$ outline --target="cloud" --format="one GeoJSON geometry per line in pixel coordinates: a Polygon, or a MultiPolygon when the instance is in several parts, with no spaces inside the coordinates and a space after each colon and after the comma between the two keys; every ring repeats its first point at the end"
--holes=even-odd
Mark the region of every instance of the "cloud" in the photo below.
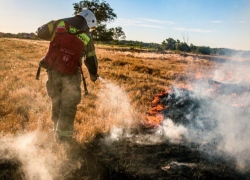
{"type": "Polygon", "coordinates": [[[154,28],[161,28],[161,29],[165,27],[162,26],[148,24],[144,24],[146,23],[143,21],[136,20],[126,19],[118,18],[114,24],[120,25],[133,26],[147,27],[154,28]]]}
{"type": "Polygon", "coordinates": [[[215,32],[215,30],[206,30],[195,28],[185,28],[179,27],[181,28],[173,28],[174,30],[183,31],[200,32],[203,33],[208,33],[215,32]]]}
{"type": "Polygon", "coordinates": [[[128,19],[118,18],[117,20],[118,22],[131,23],[142,23],[142,21],[134,20],[128,19]]]}
{"type": "Polygon", "coordinates": [[[135,18],[137,19],[150,22],[154,22],[162,24],[176,24],[174,22],[170,21],[157,20],[153,19],[141,18],[135,18]]]}
{"type": "Polygon", "coordinates": [[[137,26],[148,27],[159,28],[163,28],[165,27],[152,25],[144,24],[138,24],[137,26]]]}
{"type": "Polygon", "coordinates": [[[217,23],[222,23],[222,21],[210,21],[208,22],[217,23]]]}
{"type": "Polygon", "coordinates": [[[246,23],[246,21],[238,21],[238,23],[246,23]]]}

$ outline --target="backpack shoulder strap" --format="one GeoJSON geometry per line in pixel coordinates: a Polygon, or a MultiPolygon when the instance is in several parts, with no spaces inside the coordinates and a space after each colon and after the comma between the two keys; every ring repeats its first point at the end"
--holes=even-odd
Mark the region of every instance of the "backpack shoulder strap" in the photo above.
{"type": "Polygon", "coordinates": [[[78,32],[73,35],[78,35],[83,33],[87,33],[89,31],[83,30],[79,30],[78,32]]]}

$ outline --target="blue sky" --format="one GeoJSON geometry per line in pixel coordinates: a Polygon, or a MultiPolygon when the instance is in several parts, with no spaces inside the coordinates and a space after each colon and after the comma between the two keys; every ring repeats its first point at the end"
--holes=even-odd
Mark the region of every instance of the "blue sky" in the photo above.
{"type": "MultiPolygon", "coordinates": [[[[189,38],[189,44],[202,45],[213,47],[223,47],[241,50],[250,50],[250,0],[153,0],[106,0],[114,10],[117,15],[117,19],[107,25],[111,27],[121,26],[126,34],[127,40],[136,40],[140,41],[161,43],[165,39],[171,37],[183,41],[182,35],[185,31],[189,38]]],[[[75,0],[16,0],[0,0],[0,32],[10,32],[14,33],[23,32],[35,32],[38,27],[50,21],[65,17],[69,17],[73,15],[73,3],[80,2],[75,0]]]]}

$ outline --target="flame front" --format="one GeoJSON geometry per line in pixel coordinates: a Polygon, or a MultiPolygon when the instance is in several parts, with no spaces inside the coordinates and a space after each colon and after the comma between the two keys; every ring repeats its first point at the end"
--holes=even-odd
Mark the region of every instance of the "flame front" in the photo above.
{"type": "MultiPolygon", "coordinates": [[[[210,97],[213,99],[218,100],[221,98],[227,98],[228,100],[227,104],[234,107],[249,107],[250,101],[249,103],[249,98],[247,98],[250,92],[250,85],[248,85],[244,87],[239,86],[237,92],[237,83],[235,86],[235,92],[233,92],[229,95],[225,94],[230,86],[230,85],[225,84],[213,80],[208,77],[203,76],[203,74],[199,72],[196,76],[196,79],[194,83],[193,81],[188,84],[180,84],[176,85],[176,87],[183,90],[187,90],[191,92],[194,92],[195,88],[195,82],[198,83],[202,83],[209,84],[208,88],[203,90],[202,94],[210,97]],[[244,93],[241,92],[243,91],[244,93]]],[[[163,102],[164,97],[166,97],[170,94],[175,93],[173,92],[175,91],[166,89],[165,92],[161,92],[155,96],[152,102],[152,107],[147,113],[146,117],[144,118],[143,125],[147,128],[157,128],[161,123],[164,119],[164,117],[162,113],[163,110],[168,108],[168,106],[164,105],[163,102]]],[[[222,80],[230,81],[234,80],[233,74],[230,70],[222,80]]],[[[246,80],[250,80],[250,76],[246,79],[246,80]]]]}
{"type": "Polygon", "coordinates": [[[165,92],[162,92],[158,94],[155,96],[153,101],[152,102],[152,108],[146,113],[148,114],[143,123],[145,126],[146,127],[152,127],[150,128],[158,127],[160,123],[164,120],[164,116],[161,113],[161,111],[168,108],[168,106],[164,106],[161,101],[160,99],[168,94],[168,89],[166,89],[165,92]]]}

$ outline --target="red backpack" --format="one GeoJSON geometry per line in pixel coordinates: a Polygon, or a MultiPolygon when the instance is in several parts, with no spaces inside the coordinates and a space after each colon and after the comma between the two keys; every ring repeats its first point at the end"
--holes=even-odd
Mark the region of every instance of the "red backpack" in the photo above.
{"type": "Polygon", "coordinates": [[[43,60],[44,65],[47,69],[51,69],[65,74],[71,75],[76,73],[78,69],[79,65],[80,57],[84,47],[84,42],[77,37],[76,35],[83,33],[83,31],[80,31],[74,34],[69,33],[69,24],[65,22],[65,25],[66,29],[62,26],[63,27],[58,26],[53,39],[50,43],[48,52],[43,60]]]}
{"type": "Polygon", "coordinates": [[[84,76],[83,77],[83,72],[80,63],[80,57],[82,53],[84,46],[83,38],[82,41],[77,35],[81,34],[87,31],[83,30],[75,33],[74,34],[70,33],[70,25],[64,21],[65,27],[63,26],[58,26],[53,39],[50,43],[49,48],[49,49],[46,55],[40,62],[39,67],[37,71],[36,79],[39,80],[40,73],[41,67],[43,67],[47,69],[51,69],[59,72],[62,73],[70,75],[77,73],[78,69],[79,66],[80,68],[82,76],[85,92],[85,94],[88,94],[88,92],[84,76]]]}

